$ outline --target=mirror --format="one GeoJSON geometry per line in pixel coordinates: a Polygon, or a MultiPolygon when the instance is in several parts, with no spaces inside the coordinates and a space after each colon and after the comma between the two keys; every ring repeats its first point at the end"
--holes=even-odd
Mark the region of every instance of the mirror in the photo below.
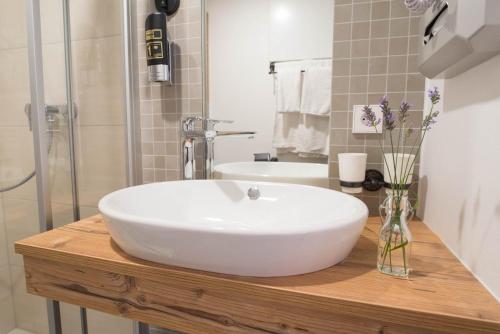
{"type": "MultiPolygon", "coordinates": [[[[220,123],[215,128],[220,131],[256,131],[252,139],[247,136],[222,136],[215,139],[215,175],[220,177],[221,165],[239,162],[239,169],[252,168],[255,174],[262,175],[277,173],[279,177],[294,177],[308,174],[325,177],[321,185],[328,186],[328,162],[331,85],[331,70],[333,43],[333,0],[315,0],[311,1],[295,0],[205,0],[205,7],[205,84],[207,115],[210,119],[234,121],[230,124],[220,123]],[[272,163],[253,161],[274,159],[272,163]]],[[[238,173],[232,168],[231,173],[238,173]]]]}

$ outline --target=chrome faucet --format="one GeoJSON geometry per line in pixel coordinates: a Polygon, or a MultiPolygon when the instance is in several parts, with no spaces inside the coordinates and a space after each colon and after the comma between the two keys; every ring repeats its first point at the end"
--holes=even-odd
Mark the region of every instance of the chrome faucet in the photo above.
{"type": "Polygon", "coordinates": [[[215,130],[215,126],[220,123],[230,124],[234,121],[217,120],[197,116],[195,117],[188,117],[182,121],[183,145],[182,143],[183,157],[182,167],[183,179],[188,180],[196,179],[196,164],[195,147],[196,141],[200,140],[203,142],[204,150],[203,154],[204,154],[205,165],[203,171],[203,179],[212,179],[214,164],[214,141],[216,137],[245,136],[252,139],[257,132],[251,131],[219,131],[215,130]],[[201,128],[196,128],[196,123],[197,121],[201,122],[201,128]]]}

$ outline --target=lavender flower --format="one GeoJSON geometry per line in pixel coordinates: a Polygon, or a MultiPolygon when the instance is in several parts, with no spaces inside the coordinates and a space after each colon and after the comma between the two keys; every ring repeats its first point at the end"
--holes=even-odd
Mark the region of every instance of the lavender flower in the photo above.
{"type": "Polygon", "coordinates": [[[386,112],[388,113],[383,113],[384,121],[385,128],[390,131],[394,129],[395,127],[395,117],[393,113],[391,112],[386,112]]]}
{"type": "Polygon", "coordinates": [[[379,105],[383,113],[384,125],[387,130],[392,131],[395,127],[395,119],[394,115],[389,106],[389,102],[388,101],[387,96],[383,96],[379,103],[379,105]]]}
{"type": "Polygon", "coordinates": [[[428,114],[424,119],[422,125],[422,129],[426,131],[431,129],[431,126],[437,122],[436,119],[439,114],[439,111],[435,111],[428,114]]]}
{"type": "Polygon", "coordinates": [[[411,106],[408,102],[404,101],[402,101],[400,105],[399,114],[399,120],[400,124],[402,124],[406,122],[408,116],[409,116],[408,112],[411,107],[411,106]]]}
{"type": "Polygon", "coordinates": [[[377,118],[375,114],[371,108],[368,105],[363,107],[362,119],[361,119],[364,125],[371,127],[376,127],[379,123],[380,125],[381,120],[377,118]]]}
{"type": "Polygon", "coordinates": [[[432,89],[428,90],[428,96],[432,103],[433,107],[429,113],[430,114],[426,115],[422,123],[422,129],[425,131],[430,130],[432,125],[436,123],[436,119],[439,115],[439,111],[432,111],[435,105],[440,101],[441,97],[439,91],[437,87],[433,87],[432,89]]]}
{"type": "Polygon", "coordinates": [[[388,99],[386,95],[384,95],[380,100],[379,105],[383,111],[385,108],[386,110],[391,108],[389,108],[389,103],[388,99]]]}
{"type": "Polygon", "coordinates": [[[439,91],[437,87],[433,87],[433,88],[428,90],[428,96],[432,103],[433,104],[437,104],[440,100],[441,97],[439,91]]]}

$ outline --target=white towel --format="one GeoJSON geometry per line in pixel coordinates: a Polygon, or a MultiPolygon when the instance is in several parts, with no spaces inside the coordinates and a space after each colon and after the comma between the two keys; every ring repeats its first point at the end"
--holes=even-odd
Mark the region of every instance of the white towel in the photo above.
{"type": "Polygon", "coordinates": [[[302,120],[295,134],[295,148],[294,152],[300,155],[308,154],[321,155],[327,156],[329,153],[329,117],[321,117],[313,115],[302,115],[302,120]]]}
{"type": "Polygon", "coordinates": [[[308,156],[314,157],[323,156],[328,156],[329,152],[329,118],[312,115],[305,115],[298,113],[276,113],[273,141],[273,148],[280,149],[283,151],[295,153],[305,157],[308,156]]]}
{"type": "Polygon", "coordinates": [[[292,152],[295,148],[296,142],[296,135],[303,116],[299,113],[281,113],[277,112],[275,118],[275,122],[273,134],[273,148],[286,149],[292,152]]]}
{"type": "Polygon", "coordinates": [[[308,67],[303,74],[303,82],[301,102],[301,108],[300,106],[301,113],[308,114],[326,116],[330,114],[331,108],[331,89],[332,73],[331,66],[327,66],[317,67],[313,65],[308,67]]]}
{"type": "Polygon", "coordinates": [[[276,90],[277,112],[300,112],[301,102],[302,78],[301,68],[299,64],[283,66],[277,66],[281,64],[275,64],[276,75],[276,90]]]}

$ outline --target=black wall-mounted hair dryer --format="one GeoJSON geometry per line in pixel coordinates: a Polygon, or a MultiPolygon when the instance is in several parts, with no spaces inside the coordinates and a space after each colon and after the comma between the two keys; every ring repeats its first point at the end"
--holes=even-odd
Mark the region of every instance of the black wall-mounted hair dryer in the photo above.
{"type": "Polygon", "coordinates": [[[145,23],[145,37],[147,61],[149,75],[148,76],[150,81],[159,82],[171,82],[172,79],[171,74],[172,73],[171,50],[167,35],[167,15],[162,12],[156,12],[149,15],[148,16],[145,23]]]}

